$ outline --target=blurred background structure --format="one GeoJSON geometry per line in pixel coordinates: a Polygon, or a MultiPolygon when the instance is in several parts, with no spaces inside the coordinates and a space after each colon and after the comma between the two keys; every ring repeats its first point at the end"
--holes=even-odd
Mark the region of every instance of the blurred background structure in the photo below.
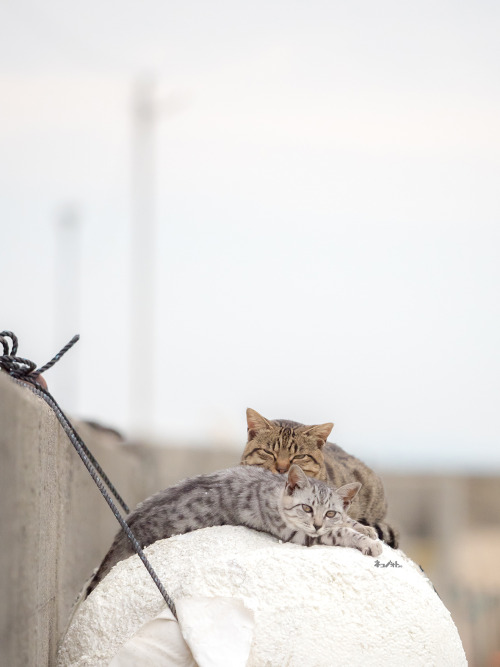
{"type": "Polygon", "coordinates": [[[500,206],[497,193],[500,168],[500,7],[485,0],[467,6],[446,0],[408,5],[391,0],[374,3],[231,2],[129,2],[119,8],[109,2],[27,1],[2,5],[0,27],[0,266],[3,280],[0,327],[13,330],[21,341],[20,353],[42,364],[76,332],[82,341],[48,378],[54,395],[72,414],[116,426],[132,440],[189,449],[222,450],[237,458],[245,437],[244,410],[249,406],[270,417],[286,417],[309,423],[335,421],[334,440],[384,474],[399,523],[409,527],[404,548],[449,592],[445,603],[456,611],[473,665],[486,664],[500,647],[498,564],[499,500],[500,298],[500,206]]]}

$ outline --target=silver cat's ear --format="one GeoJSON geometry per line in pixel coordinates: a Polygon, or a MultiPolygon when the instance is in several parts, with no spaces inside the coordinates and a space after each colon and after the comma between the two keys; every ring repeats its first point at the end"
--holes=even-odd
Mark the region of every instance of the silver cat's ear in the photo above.
{"type": "Polygon", "coordinates": [[[248,441],[253,439],[259,431],[264,430],[271,430],[274,428],[270,421],[265,418],[256,411],[248,407],[246,412],[247,418],[248,441]]]}
{"type": "Polygon", "coordinates": [[[323,447],[334,426],[334,423],[323,423],[325,424],[311,426],[306,428],[303,432],[305,434],[316,438],[318,447],[323,447]]]}
{"type": "Polygon", "coordinates": [[[360,482],[356,482],[344,485],[336,490],[336,493],[342,498],[344,510],[346,510],[350,505],[352,501],[359,491],[362,485],[360,482]]]}
{"type": "Polygon", "coordinates": [[[297,464],[292,464],[290,468],[288,473],[288,477],[286,487],[286,491],[288,495],[292,495],[296,489],[300,489],[304,488],[309,485],[309,482],[307,476],[301,468],[297,464]]]}

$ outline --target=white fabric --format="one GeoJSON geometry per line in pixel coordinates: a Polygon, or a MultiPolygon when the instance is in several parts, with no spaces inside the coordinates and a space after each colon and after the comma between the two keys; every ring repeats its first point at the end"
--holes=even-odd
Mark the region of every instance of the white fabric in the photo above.
{"type": "Polygon", "coordinates": [[[153,667],[157,665],[169,665],[179,667],[245,667],[250,651],[254,627],[254,616],[252,611],[246,608],[242,601],[235,598],[215,598],[187,597],[179,600],[177,606],[178,624],[168,607],[161,611],[155,618],[143,625],[135,635],[125,643],[110,663],[110,667],[153,667]]]}
{"type": "Polygon", "coordinates": [[[246,607],[242,600],[236,598],[204,597],[185,597],[180,600],[176,608],[180,627],[184,638],[190,648],[199,667],[245,667],[249,656],[255,626],[254,615],[252,611],[246,607]]]}
{"type": "Polygon", "coordinates": [[[458,633],[449,613],[417,566],[402,553],[386,547],[377,560],[352,549],[326,546],[305,547],[280,543],[270,536],[240,527],[225,526],[197,531],[157,542],[146,550],[154,568],[178,607],[179,625],[168,615],[162,598],[139,559],[134,556],[118,564],[77,611],[62,644],[58,661],[58,667],[81,667],[110,664],[114,667],[136,665],[176,667],[242,665],[250,667],[333,667],[337,665],[385,667],[418,666],[460,667],[467,664],[458,633]],[[399,563],[400,567],[376,567],[376,560],[382,565],[390,561],[399,563]]]}
{"type": "Polygon", "coordinates": [[[168,665],[174,667],[198,667],[182,635],[178,624],[169,609],[165,608],[153,619],[143,625],[133,637],[128,640],[109,663],[110,667],[155,667],[159,665],[168,665]]]}

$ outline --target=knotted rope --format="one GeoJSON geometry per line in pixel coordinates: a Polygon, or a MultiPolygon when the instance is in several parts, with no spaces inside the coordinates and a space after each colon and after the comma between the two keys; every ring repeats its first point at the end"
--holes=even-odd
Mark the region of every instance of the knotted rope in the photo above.
{"type": "Polygon", "coordinates": [[[50,406],[68,437],[82,460],[88,471],[131,543],[166,602],[173,615],[177,618],[174,603],[163,586],[144,553],[141,546],[109,494],[106,488],[110,491],[126,513],[129,513],[129,509],[95,458],[89,450],[55,400],[45,387],[41,384],[39,377],[42,373],[51,368],[79,339],[78,335],[74,336],[48,363],[38,369],[35,363],[30,360],[17,356],[18,340],[14,333],[9,331],[1,331],[0,336],[0,344],[3,348],[4,354],[0,356],[0,367],[8,373],[17,384],[28,387],[34,393],[39,396],[50,406]]]}

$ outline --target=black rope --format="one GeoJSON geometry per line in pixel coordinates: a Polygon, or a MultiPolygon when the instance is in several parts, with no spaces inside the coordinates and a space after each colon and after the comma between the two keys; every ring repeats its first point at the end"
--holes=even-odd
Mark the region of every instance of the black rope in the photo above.
{"type": "Polygon", "coordinates": [[[59,361],[64,354],[78,341],[80,337],[79,335],[75,335],[52,359],[43,366],[35,371],[32,375],[37,376],[43,373],[48,370],[59,361]]]}
{"type": "Polygon", "coordinates": [[[141,546],[105,488],[105,484],[128,514],[129,510],[105,474],[51,394],[38,382],[38,377],[43,371],[52,367],[78,340],[80,336],[75,336],[52,360],[36,371],[36,364],[28,360],[16,356],[18,345],[17,337],[11,332],[4,331],[0,333],[0,343],[3,347],[4,355],[0,356],[0,367],[10,374],[16,383],[27,387],[46,402],[50,406],[87,469],[131,543],[166,602],[175,618],[177,618],[174,602],[170,597],[152,567],[143,551],[141,546]]]}

